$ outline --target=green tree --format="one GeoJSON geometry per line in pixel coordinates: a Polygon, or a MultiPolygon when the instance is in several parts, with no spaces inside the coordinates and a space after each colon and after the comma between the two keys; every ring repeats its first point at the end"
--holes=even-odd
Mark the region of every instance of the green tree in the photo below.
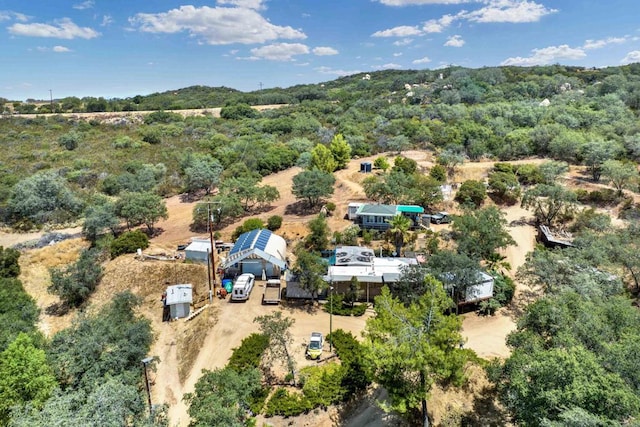
{"type": "Polygon", "coordinates": [[[402,414],[409,414],[415,410],[421,411],[422,426],[429,427],[429,418],[427,408],[427,398],[433,385],[460,384],[464,381],[463,370],[466,357],[456,346],[461,340],[461,320],[456,316],[443,314],[450,306],[450,301],[447,297],[440,283],[428,276],[425,280],[428,290],[416,303],[405,306],[398,300],[392,297],[387,287],[383,288],[381,295],[375,298],[376,316],[368,319],[365,329],[366,344],[368,348],[367,354],[374,369],[373,378],[388,391],[390,403],[385,409],[395,410],[402,414]]]}
{"type": "Polygon", "coordinates": [[[338,165],[332,154],[331,150],[322,144],[317,144],[311,151],[310,169],[314,169],[314,168],[327,173],[333,173],[336,169],[338,165]]]}
{"type": "Polygon", "coordinates": [[[599,181],[602,171],[602,166],[604,162],[615,157],[621,149],[613,141],[594,140],[586,143],[582,146],[582,157],[584,162],[587,166],[594,181],[599,181]]]}
{"type": "Polygon", "coordinates": [[[456,168],[460,165],[464,163],[464,159],[463,155],[455,151],[450,149],[446,149],[439,154],[436,159],[437,164],[442,166],[446,168],[449,178],[452,178],[455,174],[456,168]]]}
{"type": "Polygon", "coordinates": [[[516,243],[506,229],[507,223],[504,213],[494,206],[490,206],[484,208],[465,211],[463,215],[456,217],[452,225],[452,237],[456,241],[458,252],[464,253],[473,259],[489,260],[498,251],[516,243]]]}
{"type": "Polygon", "coordinates": [[[19,333],[34,334],[37,329],[35,325],[38,319],[39,314],[39,310],[35,302],[24,289],[21,282],[14,278],[10,278],[0,277],[0,300],[4,302],[0,307],[0,321],[3,327],[0,331],[0,351],[4,351],[19,333]]]}
{"type": "Polygon", "coordinates": [[[322,276],[326,274],[327,268],[321,257],[312,252],[303,249],[296,251],[296,260],[292,272],[296,278],[302,289],[308,291],[311,295],[312,301],[316,299],[321,290],[323,290],[327,285],[322,276]]]}
{"type": "Polygon", "coordinates": [[[287,317],[283,317],[281,310],[271,314],[255,317],[254,322],[259,324],[261,333],[267,336],[269,340],[269,344],[265,356],[267,360],[266,366],[272,366],[273,362],[280,361],[284,361],[289,372],[292,376],[295,385],[296,379],[296,365],[294,356],[291,352],[291,347],[293,339],[289,328],[295,323],[295,319],[287,317]]]}
{"type": "Polygon", "coordinates": [[[554,185],[558,178],[569,170],[569,166],[566,162],[556,161],[548,161],[541,164],[538,169],[543,178],[544,183],[548,185],[554,185]]]}
{"type": "Polygon", "coordinates": [[[385,145],[388,150],[396,152],[399,156],[402,152],[411,147],[411,142],[407,136],[403,135],[398,135],[393,137],[392,137],[387,140],[385,145]]]}
{"type": "Polygon", "coordinates": [[[524,209],[532,209],[537,222],[545,225],[550,226],[556,221],[569,217],[573,214],[577,200],[575,193],[559,185],[555,185],[539,184],[525,192],[521,204],[524,209]]]}
{"type": "Polygon", "coordinates": [[[14,186],[11,197],[8,202],[8,207],[13,217],[16,221],[24,219],[28,219],[37,223],[60,222],[75,218],[81,211],[82,205],[80,201],[69,188],[65,180],[54,171],[38,173],[20,181],[14,186]]]}
{"type": "Polygon", "coordinates": [[[106,200],[101,203],[89,206],[85,211],[85,220],[83,224],[82,232],[85,238],[93,244],[104,232],[108,230],[115,236],[120,223],[120,221],[116,214],[116,207],[114,203],[106,200]]]}
{"type": "Polygon", "coordinates": [[[260,229],[264,229],[265,225],[261,218],[250,218],[245,220],[242,225],[237,227],[233,232],[232,239],[235,240],[242,234],[253,230],[260,229]]]}
{"type": "Polygon", "coordinates": [[[467,180],[461,184],[455,196],[454,200],[462,205],[475,206],[476,208],[482,205],[487,195],[485,186],[482,182],[474,180],[467,180]]]}
{"type": "Polygon", "coordinates": [[[219,161],[209,156],[203,156],[199,157],[195,157],[184,170],[186,181],[186,187],[188,192],[194,192],[198,190],[204,190],[207,195],[219,184],[223,168],[219,161]]]}
{"type": "Polygon", "coordinates": [[[62,389],[68,392],[81,390],[90,394],[106,377],[117,378],[121,383],[137,387],[143,375],[141,360],[146,357],[153,338],[150,321],[139,315],[137,308],[142,300],[128,292],[124,292],[114,296],[111,302],[92,316],[87,315],[79,316],[70,327],[59,332],[52,338],[48,351],[48,356],[55,375],[62,389]]]}
{"type": "Polygon", "coordinates": [[[19,262],[20,253],[18,250],[11,248],[5,248],[2,246],[0,246],[0,278],[14,278],[18,277],[21,272],[19,262]]]}
{"type": "Polygon", "coordinates": [[[22,332],[0,355],[0,422],[4,425],[8,424],[12,407],[24,405],[30,403],[36,407],[40,408],[50,395],[53,389],[57,384],[51,368],[47,363],[45,351],[34,346],[32,338],[22,332]]]}
{"type": "Polygon", "coordinates": [[[389,162],[386,157],[382,156],[378,156],[374,161],[373,167],[380,169],[384,172],[388,170],[390,166],[389,162]]]}
{"type": "Polygon", "coordinates": [[[268,185],[260,186],[261,177],[253,175],[239,175],[241,176],[230,177],[224,180],[222,184],[220,197],[213,198],[221,201],[220,198],[234,198],[240,202],[245,211],[249,211],[258,203],[268,203],[279,198],[279,193],[276,188],[268,185]]]}
{"type": "Polygon", "coordinates": [[[350,304],[351,308],[353,309],[355,303],[359,298],[362,293],[362,289],[360,287],[360,283],[355,275],[353,276],[349,282],[349,286],[346,293],[345,292],[344,301],[350,304]]]}
{"type": "Polygon", "coordinates": [[[429,171],[429,176],[431,177],[439,183],[445,183],[447,180],[447,172],[446,168],[442,165],[438,164],[435,164],[429,171]]]}
{"type": "Polygon", "coordinates": [[[443,283],[445,291],[450,295],[455,304],[456,313],[460,304],[466,300],[473,286],[478,284],[480,277],[480,267],[479,260],[469,257],[466,253],[462,253],[446,250],[438,250],[429,257],[427,263],[427,267],[430,274],[438,279],[443,283]]]}
{"type": "Polygon", "coordinates": [[[488,181],[488,189],[493,199],[497,202],[502,202],[510,204],[513,204],[520,199],[521,194],[520,185],[517,176],[512,172],[502,172],[494,171],[489,174],[488,181]]]}
{"type": "Polygon", "coordinates": [[[318,169],[311,169],[302,171],[293,177],[292,192],[298,199],[306,199],[310,208],[317,206],[320,203],[321,199],[332,195],[334,191],[335,178],[332,173],[328,173],[318,169]]]}
{"type": "Polygon", "coordinates": [[[336,169],[344,169],[348,164],[351,159],[351,147],[342,135],[343,134],[336,134],[333,138],[329,146],[329,149],[336,163],[336,169]]]}
{"type": "Polygon", "coordinates": [[[47,288],[48,292],[55,294],[66,304],[75,307],[79,306],[86,301],[96,288],[102,277],[103,269],[100,263],[100,259],[102,255],[101,251],[97,249],[89,249],[82,251],[78,260],[74,263],[63,269],[53,269],[50,271],[51,277],[51,285],[47,288]]]}
{"type": "Polygon", "coordinates": [[[148,192],[142,193],[126,193],[116,202],[116,214],[121,218],[126,221],[128,230],[130,227],[145,224],[150,234],[153,233],[154,224],[160,220],[168,218],[168,212],[165,203],[159,195],[148,192]]]}
{"type": "Polygon", "coordinates": [[[228,367],[221,369],[217,369],[212,371],[204,370],[202,375],[196,383],[194,392],[186,394],[184,398],[189,406],[188,412],[191,419],[189,426],[194,427],[217,426],[241,427],[246,425],[247,416],[251,395],[260,388],[260,372],[255,368],[245,369],[239,372],[228,367]]]}
{"type": "Polygon", "coordinates": [[[636,183],[638,179],[638,172],[635,164],[628,162],[623,162],[616,160],[606,160],[602,166],[602,173],[616,190],[618,191],[618,194],[622,194],[624,189],[636,183]]]}
{"type": "Polygon", "coordinates": [[[392,219],[388,221],[390,226],[389,233],[393,236],[393,240],[397,256],[401,256],[401,252],[405,241],[409,234],[409,231],[412,225],[411,219],[403,215],[395,215],[392,219]]]}
{"type": "Polygon", "coordinates": [[[304,246],[308,249],[314,251],[321,251],[326,249],[329,243],[330,230],[326,219],[323,214],[320,214],[310,221],[307,225],[311,233],[305,237],[304,246]]]}

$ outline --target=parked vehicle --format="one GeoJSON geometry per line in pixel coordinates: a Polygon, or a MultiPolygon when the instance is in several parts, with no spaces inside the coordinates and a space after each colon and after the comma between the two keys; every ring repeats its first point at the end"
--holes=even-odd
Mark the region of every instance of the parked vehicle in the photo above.
{"type": "Polygon", "coordinates": [[[451,218],[448,213],[443,211],[444,212],[440,212],[431,215],[431,223],[438,224],[442,224],[449,223],[451,222],[451,218]]]}
{"type": "Polygon", "coordinates": [[[323,348],[323,337],[321,333],[317,332],[312,332],[310,340],[305,353],[306,357],[313,360],[319,359],[322,354],[323,348]]]}
{"type": "Polygon", "coordinates": [[[231,298],[232,301],[244,301],[248,300],[251,292],[253,288],[255,281],[255,276],[250,273],[244,273],[237,277],[232,289],[231,298]]]}
{"type": "Polygon", "coordinates": [[[278,304],[281,299],[281,283],[280,279],[270,279],[266,281],[262,298],[262,305],[271,304],[278,304]]]}

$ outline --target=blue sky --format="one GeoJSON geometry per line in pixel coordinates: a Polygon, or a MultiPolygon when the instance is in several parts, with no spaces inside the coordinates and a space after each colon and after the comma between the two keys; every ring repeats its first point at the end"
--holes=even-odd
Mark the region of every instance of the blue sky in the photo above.
{"type": "Polygon", "coordinates": [[[98,96],[122,98],[196,85],[225,86],[245,91],[326,81],[350,74],[387,69],[438,69],[451,64],[475,68],[486,66],[563,64],[593,67],[614,66],[640,61],[640,3],[636,0],[241,0],[184,1],[170,0],[0,0],[0,96],[11,100],[48,99],[51,89],[54,99],[69,96],[98,96]]]}

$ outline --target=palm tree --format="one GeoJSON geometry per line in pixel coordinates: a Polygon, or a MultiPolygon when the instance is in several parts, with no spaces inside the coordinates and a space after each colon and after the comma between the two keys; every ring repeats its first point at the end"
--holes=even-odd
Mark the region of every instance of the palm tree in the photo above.
{"type": "Polygon", "coordinates": [[[389,231],[393,237],[397,256],[400,256],[401,252],[403,246],[409,230],[412,224],[411,219],[401,214],[397,215],[388,221],[390,225],[389,231]]]}

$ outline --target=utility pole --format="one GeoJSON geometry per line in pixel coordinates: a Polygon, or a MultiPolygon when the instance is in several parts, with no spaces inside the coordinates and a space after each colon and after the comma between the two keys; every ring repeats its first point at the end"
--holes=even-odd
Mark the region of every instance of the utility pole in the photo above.
{"type": "MultiPolygon", "coordinates": [[[[207,205],[207,226],[210,240],[211,248],[211,259],[210,257],[213,283],[213,290],[210,289],[210,293],[211,295],[215,294],[216,288],[216,271],[215,256],[216,248],[213,233],[213,216],[211,208],[211,204],[220,204],[220,202],[207,201],[205,202],[200,202],[207,205]]],[[[219,207],[217,210],[218,216],[222,210],[219,207]]]]}
{"type": "Polygon", "coordinates": [[[261,82],[259,82],[260,91],[262,91],[263,87],[263,83],[261,82]]]}

